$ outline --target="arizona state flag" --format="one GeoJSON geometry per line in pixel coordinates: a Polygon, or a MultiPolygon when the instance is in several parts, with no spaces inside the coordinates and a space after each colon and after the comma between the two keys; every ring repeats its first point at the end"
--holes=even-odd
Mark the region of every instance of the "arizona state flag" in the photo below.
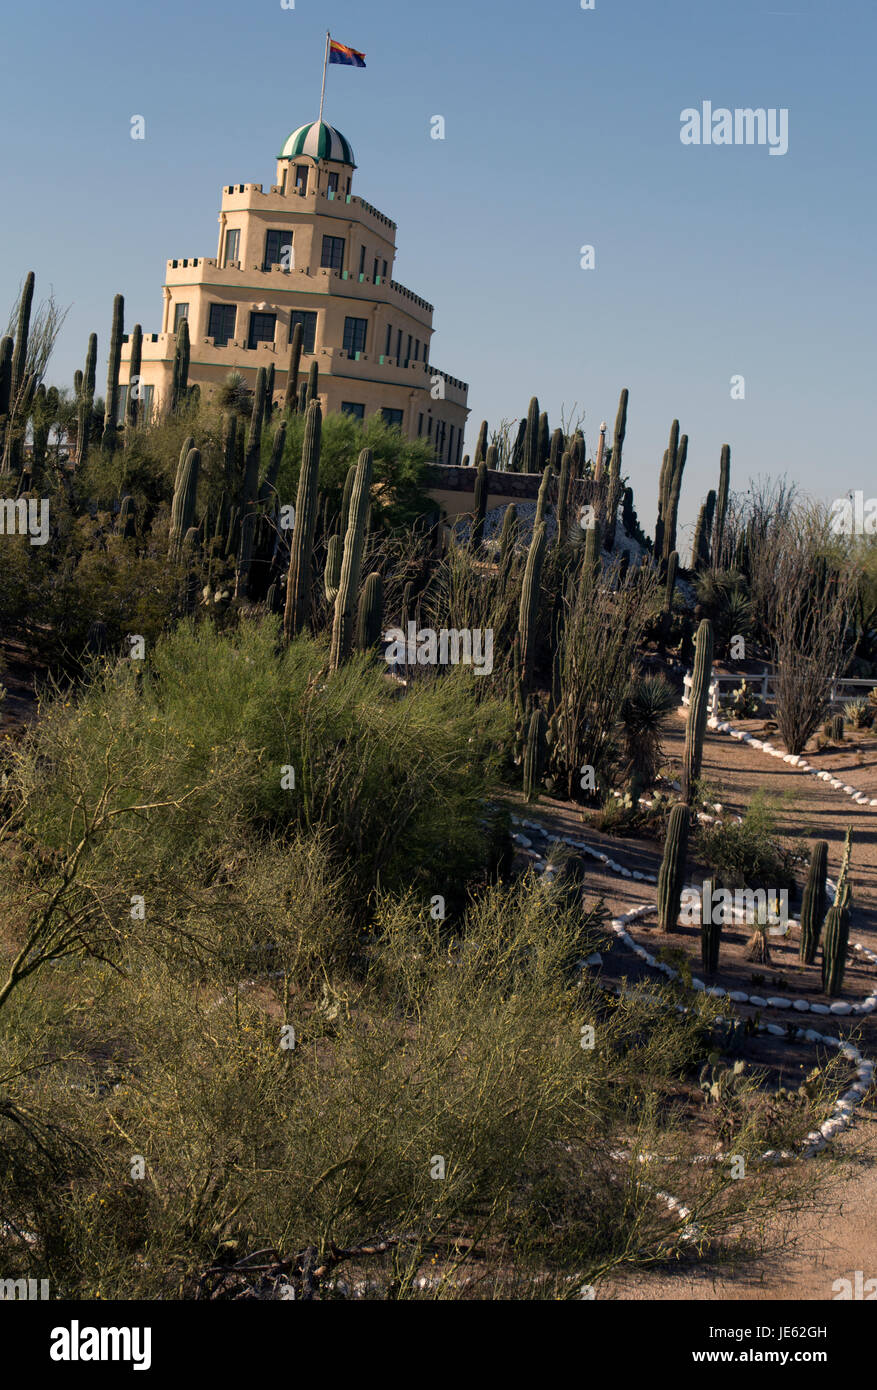
{"type": "Polygon", "coordinates": [[[330,40],[329,63],[348,65],[364,68],[366,67],[364,54],[334,40],[330,40]]]}

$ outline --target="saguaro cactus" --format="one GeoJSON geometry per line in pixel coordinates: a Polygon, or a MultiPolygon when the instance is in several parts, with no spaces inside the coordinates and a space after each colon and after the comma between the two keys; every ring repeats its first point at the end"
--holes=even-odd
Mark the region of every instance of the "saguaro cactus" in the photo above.
{"type": "Polygon", "coordinates": [[[96,380],[97,334],[91,333],[89,338],[77,417],[77,462],[81,468],[87,459],[90,440],[96,380]]]}
{"type": "Polygon", "coordinates": [[[527,734],[523,760],[523,787],[526,799],[529,803],[537,796],[547,757],[547,724],[544,712],[540,709],[535,709],[531,716],[527,734]]]}
{"type": "Polygon", "coordinates": [[[329,602],[334,604],[338,592],[343,554],[344,541],[341,535],[336,533],[330,536],[327,547],[327,552],[324,573],[324,590],[326,598],[329,602]]]}
{"type": "Polygon", "coordinates": [[[845,906],[836,904],[827,911],[823,931],[822,960],[822,979],[823,991],[830,996],[838,996],[842,989],[849,938],[849,912],[845,906]]]}
{"type": "Polygon", "coordinates": [[[373,466],[372,450],[365,449],[360,453],[350,503],[350,507],[338,593],[336,597],[330,652],[330,670],[336,671],[349,654],[353,636],[353,617],[359,583],[367,512],[369,508],[373,466]]]}
{"type": "Polygon", "coordinates": [[[606,519],[606,533],[604,541],[605,548],[610,551],[614,548],[618,506],[621,499],[621,468],[623,445],[626,432],[627,411],[629,394],[628,388],[624,388],[621,392],[615,425],[614,437],[609,466],[609,480],[606,519]]]}
{"type": "Polygon", "coordinates": [[[472,465],[476,467],[484,460],[486,459],[488,446],[488,422],[485,420],[481,422],[474,455],[472,459],[472,465]]]}
{"type": "Polygon", "coordinates": [[[544,523],[534,530],[529,550],[522,585],[519,612],[519,641],[521,657],[521,685],[524,692],[528,691],[532,680],[535,655],[537,622],[539,606],[541,576],[546,543],[544,523]]]}
{"type": "Polygon", "coordinates": [[[715,523],[712,547],[713,562],[719,568],[722,564],[722,550],[726,515],[729,493],[731,451],[729,444],[723,444],[721,450],[719,487],[716,508],[715,523]]]}
{"type": "Polygon", "coordinates": [[[689,827],[689,809],[687,805],[679,803],[672,808],[668,822],[663,859],[659,873],[657,890],[658,896],[659,926],[662,932],[676,931],[686,868],[689,827]]]}
{"type": "Polygon", "coordinates": [[[694,784],[700,775],[702,760],[704,738],[708,716],[709,693],[712,665],[713,643],[712,625],[709,619],[703,619],[697,631],[685,745],[683,759],[682,781],[683,799],[690,805],[694,784]]]}
{"type": "Polygon", "coordinates": [[[800,919],[801,929],[799,957],[803,963],[812,964],[815,960],[819,942],[821,929],[826,913],[826,884],[828,845],[825,840],[815,842],[812,850],[806,884],[804,889],[800,919]]]}
{"type": "Polygon", "coordinates": [[[488,473],[486,461],[481,460],[478,465],[475,479],[474,498],[474,514],[470,540],[472,550],[476,552],[480,549],[482,544],[488,497],[488,473]]]}
{"type": "Polygon", "coordinates": [[[713,920],[712,904],[713,880],[709,879],[703,883],[701,906],[701,951],[704,973],[709,977],[714,976],[718,968],[722,922],[713,920]]]}
{"type": "Polygon", "coordinates": [[[190,359],[190,342],[188,322],[187,318],[182,318],[177,329],[172,384],[172,411],[176,412],[186,402],[188,395],[188,375],[190,359]]]}
{"type": "Polygon", "coordinates": [[[706,502],[700,507],[691,548],[691,569],[696,572],[704,568],[709,563],[708,544],[708,535],[707,506],[706,502]]]}
{"type": "Polygon", "coordinates": [[[139,402],[141,393],[140,380],[142,357],[142,329],[140,324],[134,324],[130,340],[130,351],[129,376],[125,415],[126,425],[132,431],[137,425],[139,413],[139,402]]]}
{"type": "Polygon", "coordinates": [[[540,470],[539,459],[539,421],[540,415],[538,398],[534,397],[530,401],[526,421],[523,444],[522,470],[526,473],[535,473],[540,470]]]}
{"type": "Polygon", "coordinates": [[[527,419],[521,419],[512,449],[509,466],[509,470],[515,472],[523,472],[524,452],[527,424],[527,419]]]}
{"type": "Polygon", "coordinates": [[[319,371],[317,363],[315,359],[310,365],[308,374],[306,402],[308,403],[318,399],[318,393],[319,371]]]}
{"type": "Polygon", "coordinates": [[[548,496],[552,478],[552,471],[548,465],[543,469],[543,475],[538,494],[534,520],[534,529],[541,525],[544,520],[548,501],[548,496]]]}
{"type": "Polygon", "coordinates": [[[668,512],[664,543],[664,557],[666,563],[672,550],[676,549],[677,526],[679,505],[683,472],[687,458],[688,436],[684,434],[680,439],[676,457],[675,467],[669,483],[668,498],[668,512]]]}
{"type": "Polygon", "coordinates": [[[290,559],[286,591],[286,602],[284,618],[284,634],[287,642],[300,631],[309,616],[311,601],[312,556],[317,507],[322,415],[319,400],[314,400],[308,405],[296,502],[294,524],[290,547],[290,559]]]}
{"type": "Polygon", "coordinates": [[[374,572],[366,577],[358,607],[356,645],[360,650],[367,651],[374,647],[380,639],[383,620],[383,582],[380,573],[374,572]]]}
{"type": "Polygon", "coordinates": [[[173,496],[171,515],[170,540],[168,556],[173,562],[181,559],[184,539],[193,524],[201,457],[200,450],[191,447],[188,453],[173,496]]]}
{"type": "Polygon", "coordinates": [[[125,495],[121,500],[118,522],[118,530],[125,540],[135,537],[136,515],[136,505],[134,499],[129,495],[125,495]]]}
{"type": "Polygon", "coordinates": [[[123,330],[124,306],[124,297],[118,293],[114,298],[113,316],[108,363],[108,371],[104,425],[101,443],[102,450],[107,453],[111,453],[115,450],[117,442],[116,423],[118,413],[119,379],[123,330]]]}

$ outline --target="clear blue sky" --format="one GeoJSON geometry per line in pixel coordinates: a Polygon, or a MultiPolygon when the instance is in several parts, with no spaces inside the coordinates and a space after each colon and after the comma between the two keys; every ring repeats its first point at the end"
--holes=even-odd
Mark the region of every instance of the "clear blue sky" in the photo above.
{"type": "Polygon", "coordinates": [[[105,364],[113,294],[125,294],[126,324],[158,329],[165,258],[215,254],[219,191],[226,182],[273,182],[276,153],[289,130],[317,116],[324,31],[367,53],[367,70],[330,67],[325,116],[351,140],[357,160],[356,191],[398,222],[397,278],[436,305],[433,362],[470,383],[470,447],[481,419],[520,415],[535,393],[554,424],[578,402],[591,445],[602,417],[613,423],[620,387],[631,389],[625,460],[644,527],[653,530],[658,470],[673,415],[690,437],[681,519],[688,524],[717,475],[721,443],[732,444],[732,487],[757,474],[787,472],[814,494],[830,498],[853,487],[877,493],[874,324],[875,135],[874,72],[877,20],[874,0],[596,0],[594,11],[573,0],[446,0],[432,5],[397,0],[298,0],[287,10],[276,0],[138,5],[47,2],[6,8],[0,66],[4,198],[0,309],[3,318],[27,269],[70,310],[48,379],[68,386],[95,329],[105,364]],[[764,147],[685,147],[680,142],[680,112],[707,99],[715,106],[789,108],[789,152],[773,158],[764,147]],[[130,140],[130,118],[146,117],[147,140],[130,140]],[[445,116],[446,140],[430,139],[430,116],[445,116]],[[730,378],[744,375],[746,400],[731,401],[730,378]],[[596,269],[580,269],[580,246],[596,249],[596,269]]]}

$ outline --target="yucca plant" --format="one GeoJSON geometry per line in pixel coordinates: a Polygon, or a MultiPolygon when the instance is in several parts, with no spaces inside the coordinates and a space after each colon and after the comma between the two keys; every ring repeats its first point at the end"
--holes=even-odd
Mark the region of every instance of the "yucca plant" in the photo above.
{"type": "Polygon", "coordinates": [[[621,706],[620,715],[625,745],[625,776],[629,780],[637,779],[641,788],[652,786],[658,771],[661,755],[661,741],[668,717],[677,704],[678,698],[673,688],[662,675],[636,675],[621,706]]]}

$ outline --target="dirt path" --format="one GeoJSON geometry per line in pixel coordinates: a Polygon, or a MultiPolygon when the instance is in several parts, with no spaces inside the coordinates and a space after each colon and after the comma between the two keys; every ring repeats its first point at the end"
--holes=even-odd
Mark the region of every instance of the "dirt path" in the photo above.
{"type": "MultiPolygon", "coordinates": [[[[822,1300],[837,1297],[832,1285],[861,1271],[866,1281],[877,1276],[877,1103],[871,1097],[858,1110],[854,1126],[832,1141],[832,1153],[844,1160],[843,1171],[829,1195],[819,1199],[819,1210],[803,1211],[790,1226],[777,1222],[769,1233],[777,1255],[735,1272],[704,1264],[695,1269],[626,1272],[602,1283],[598,1296],[628,1300],[680,1299],[713,1300],[822,1300]]],[[[853,826],[851,939],[877,950],[877,813],[789,765],[722,735],[707,731],[702,775],[725,810],[741,815],[757,791],[789,799],[780,815],[784,834],[804,840],[825,839],[829,845],[829,875],[836,879],[847,825],[853,826]]],[[[660,846],[649,840],[607,837],[589,828],[575,807],[548,799],[520,813],[558,832],[600,847],[631,871],[656,874],[660,865],[660,846]]],[[[613,916],[655,900],[655,885],[621,878],[588,861],[587,891],[602,896],[613,916]]],[[[839,767],[852,784],[868,791],[877,784],[877,748],[868,751],[806,755],[813,766],[839,767]]],[[[830,1029],[855,1038],[865,1055],[877,1058],[877,1014],[863,1019],[832,1019],[830,1029]]],[[[617,942],[605,961],[609,974],[621,971],[631,978],[652,974],[617,942]]],[[[672,725],[664,747],[671,764],[680,765],[685,733],[681,720],[672,725]]],[[[875,967],[850,967],[850,988],[855,989],[854,972],[871,991],[875,967]]],[[[761,1010],[765,1020],[785,1022],[778,1011],[761,1010]]],[[[830,1020],[813,1021],[818,1028],[830,1020]]]]}

